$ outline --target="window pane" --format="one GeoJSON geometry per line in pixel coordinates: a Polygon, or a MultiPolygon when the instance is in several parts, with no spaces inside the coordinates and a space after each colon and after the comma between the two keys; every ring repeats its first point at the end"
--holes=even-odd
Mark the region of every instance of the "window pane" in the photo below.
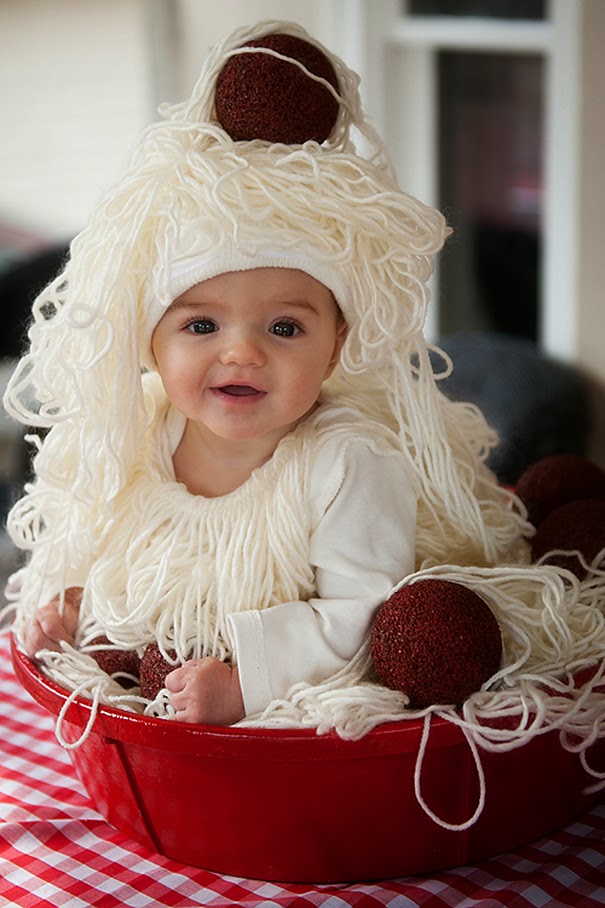
{"type": "Polygon", "coordinates": [[[407,11],[410,15],[427,16],[435,15],[442,16],[462,16],[489,17],[512,19],[540,20],[545,18],[545,0],[408,0],[407,11]]]}
{"type": "Polygon", "coordinates": [[[541,240],[543,111],[542,94],[543,63],[541,57],[449,52],[439,53],[439,114],[440,204],[454,230],[441,259],[440,334],[472,329],[499,331],[536,340],[538,316],[538,283],[541,240]]]}

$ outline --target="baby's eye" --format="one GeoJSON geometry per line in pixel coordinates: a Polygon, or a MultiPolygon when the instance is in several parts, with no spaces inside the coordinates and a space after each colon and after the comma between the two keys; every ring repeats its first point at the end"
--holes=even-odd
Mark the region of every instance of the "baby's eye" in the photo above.
{"type": "Polygon", "coordinates": [[[292,337],[300,333],[302,329],[296,322],[284,319],[283,319],[276,322],[271,326],[270,331],[277,336],[282,337],[292,337]]]}
{"type": "Polygon", "coordinates": [[[200,319],[195,319],[187,324],[186,329],[188,331],[195,334],[209,334],[218,330],[218,327],[215,322],[210,319],[202,318],[200,319]]]}

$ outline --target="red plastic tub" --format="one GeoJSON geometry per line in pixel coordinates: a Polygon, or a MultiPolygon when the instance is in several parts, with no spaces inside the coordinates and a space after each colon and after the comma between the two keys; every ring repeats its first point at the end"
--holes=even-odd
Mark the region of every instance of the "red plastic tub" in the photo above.
{"type": "MultiPolygon", "coordinates": [[[[486,806],[474,825],[461,833],[444,829],[426,815],[414,793],[414,771],[423,724],[416,720],[382,725],[357,742],[344,741],[334,734],[318,736],[314,730],[243,729],[188,725],[100,707],[91,733],[82,745],[68,753],[96,809],[115,827],[151,849],[183,863],[241,877],[293,882],[340,882],[382,879],[435,871],[477,861],[532,841],[566,823],[595,800],[583,793],[590,781],[577,756],[562,749],[556,731],[540,735],[523,747],[503,753],[480,753],[486,781],[486,806]]],[[[434,719],[422,772],[422,790],[429,808],[451,824],[462,824],[472,816],[478,801],[477,770],[462,730],[443,719],[434,719]]],[[[45,677],[12,641],[12,655],[16,676],[37,702],[57,716],[69,693],[45,677]]],[[[67,742],[78,740],[90,717],[91,702],[79,697],[69,708],[61,729],[67,742]]],[[[591,750],[590,763],[605,765],[605,743],[602,739],[591,750]]]]}

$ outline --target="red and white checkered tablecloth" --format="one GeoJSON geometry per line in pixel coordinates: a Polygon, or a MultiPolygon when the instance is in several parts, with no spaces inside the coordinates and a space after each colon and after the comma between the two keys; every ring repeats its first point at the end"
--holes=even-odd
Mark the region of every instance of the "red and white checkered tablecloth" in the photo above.
{"type": "Polygon", "coordinates": [[[214,906],[323,906],[327,908],[378,908],[382,906],[437,908],[503,908],[544,908],[548,906],[586,908],[605,905],[605,802],[552,836],[496,859],[435,875],[372,883],[316,886],[274,883],[223,876],[180,864],[153,853],[109,826],[91,806],[68,758],[53,736],[54,719],[32,701],[13,676],[6,633],[0,636],[0,905],[40,908],[51,906],[118,908],[214,906]]]}

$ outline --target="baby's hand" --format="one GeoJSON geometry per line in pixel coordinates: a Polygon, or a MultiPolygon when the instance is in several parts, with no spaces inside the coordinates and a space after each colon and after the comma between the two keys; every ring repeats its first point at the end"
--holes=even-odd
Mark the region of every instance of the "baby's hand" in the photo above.
{"type": "Polygon", "coordinates": [[[237,667],[233,668],[213,657],[206,657],[188,661],[165,677],[165,685],[170,693],[172,704],[176,711],[176,719],[184,722],[220,725],[230,725],[242,719],[245,714],[237,667]]]}
{"type": "Polygon", "coordinates": [[[64,596],[64,606],[62,615],[59,610],[60,596],[56,596],[46,605],[39,609],[32,623],[25,631],[23,643],[25,651],[31,658],[35,658],[36,653],[42,649],[59,650],[61,641],[73,644],[78,623],[80,606],[82,595],[82,588],[74,587],[66,590],[64,596]]]}

